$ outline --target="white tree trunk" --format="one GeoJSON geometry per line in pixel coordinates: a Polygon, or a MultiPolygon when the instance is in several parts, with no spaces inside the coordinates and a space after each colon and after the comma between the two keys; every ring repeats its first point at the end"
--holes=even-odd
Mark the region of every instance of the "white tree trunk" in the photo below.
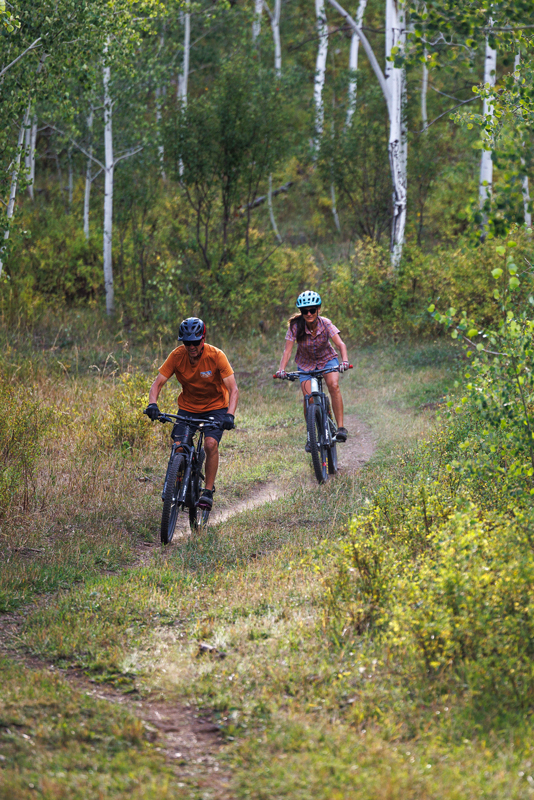
{"type": "Polygon", "coordinates": [[[269,17],[273,36],[274,52],[274,67],[277,78],[281,78],[282,62],[281,50],[280,29],[281,7],[281,0],[275,0],[275,4],[272,13],[266,0],[263,0],[263,5],[269,17]]]}
{"type": "MultiPolygon", "coordinates": [[[[360,38],[353,29],[351,39],[349,57],[349,67],[350,75],[348,89],[348,98],[346,124],[347,129],[351,125],[356,106],[357,96],[357,80],[358,60],[359,46],[360,38]]],[[[366,8],[367,0],[360,0],[355,20],[357,27],[361,28],[364,13],[366,8]]]]}
{"type": "MultiPolygon", "coordinates": [[[[492,153],[491,149],[483,149],[481,155],[480,166],[479,189],[479,203],[481,210],[486,201],[491,195],[492,191],[493,169],[492,153]]],[[[492,89],[495,85],[496,73],[497,52],[489,46],[489,40],[486,36],[484,76],[484,84],[492,89]]],[[[491,99],[484,98],[483,105],[483,113],[484,117],[493,116],[493,107],[491,99]]],[[[483,214],[483,226],[487,225],[487,215],[483,214]]]]}
{"type": "MultiPolygon", "coordinates": [[[[178,79],[177,96],[183,110],[187,107],[188,95],[188,82],[190,55],[190,0],[186,1],[186,11],[181,15],[184,26],[184,35],[183,54],[182,71],[178,79]]],[[[180,178],[183,174],[184,168],[181,156],[179,162],[179,172],[180,178]]]]}
{"type": "Polygon", "coordinates": [[[319,41],[316,62],[314,85],[315,127],[314,151],[316,156],[319,149],[323,131],[324,117],[323,91],[325,80],[326,66],[328,47],[328,28],[326,16],[324,0],[315,0],[316,20],[316,25],[319,41]]]}
{"type": "MultiPolygon", "coordinates": [[[[340,4],[337,0],[329,0],[330,4],[339,12],[358,36],[381,88],[387,104],[390,125],[389,144],[389,156],[393,187],[393,200],[394,208],[391,243],[391,262],[393,270],[398,267],[402,253],[406,219],[407,181],[407,133],[404,114],[406,95],[406,85],[404,69],[395,68],[391,62],[387,62],[386,75],[382,72],[372,47],[361,29],[340,4]]],[[[386,54],[389,55],[395,43],[403,48],[405,43],[405,31],[404,8],[402,0],[386,0],[386,54]]]]}
{"type": "Polygon", "coordinates": [[[106,302],[106,310],[108,314],[114,313],[114,296],[112,254],[113,193],[114,173],[114,162],[112,128],[112,102],[110,92],[110,67],[106,62],[108,50],[108,43],[105,44],[104,51],[103,81],[104,91],[104,138],[105,160],[104,214],[103,257],[104,278],[106,302]]]}
{"type": "Polygon", "coordinates": [[[71,148],[69,148],[68,153],[68,209],[70,214],[72,209],[73,193],[73,178],[72,155],[71,148]]]}
{"type": "MultiPolygon", "coordinates": [[[[393,216],[391,236],[391,261],[393,269],[397,269],[400,263],[404,243],[407,205],[407,134],[405,114],[406,96],[406,78],[404,69],[396,67],[392,61],[386,60],[385,77],[389,87],[389,98],[388,109],[390,125],[388,147],[393,186],[393,216]]],[[[405,16],[405,8],[402,0],[386,0],[386,59],[390,58],[393,47],[404,50],[406,37],[405,16]]]]}
{"type": "Polygon", "coordinates": [[[252,30],[252,37],[254,43],[261,34],[261,23],[263,4],[263,0],[254,0],[254,14],[252,30]]]}
{"type": "Polygon", "coordinates": [[[188,90],[188,81],[190,57],[190,0],[187,0],[185,8],[186,9],[182,16],[184,27],[184,34],[183,55],[182,70],[178,80],[177,95],[184,108],[187,106],[188,90]]]}
{"type": "Polygon", "coordinates": [[[9,223],[13,216],[14,212],[16,195],[23,147],[26,130],[29,124],[31,109],[31,105],[29,104],[24,116],[18,135],[17,148],[14,160],[12,164],[13,169],[11,175],[10,192],[8,201],[6,214],[7,222],[3,237],[4,243],[0,248],[0,277],[3,269],[3,261],[10,232],[9,223]]]}
{"type": "Polygon", "coordinates": [[[37,133],[37,118],[36,114],[31,114],[31,124],[26,128],[24,145],[25,153],[25,169],[28,182],[28,193],[32,201],[34,200],[35,159],[35,152],[37,133]]]}
{"type": "MultiPolygon", "coordinates": [[[[525,173],[522,177],[522,190],[524,214],[524,222],[527,228],[532,228],[532,215],[530,209],[529,179],[527,174],[525,173]]],[[[516,72],[520,65],[520,56],[518,53],[515,58],[514,67],[514,72],[516,72]]],[[[524,169],[525,167],[525,159],[521,156],[521,163],[524,169]]],[[[523,149],[525,146],[525,141],[523,138],[522,145],[523,149]]]]}
{"type": "MultiPolygon", "coordinates": [[[[421,108],[422,130],[426,132],[428,125],[427,104],[428,82],[428,69],[425,60],[423,63],[422,73],[421,96],[421,108]]],[[[426,60],[427,52],[425,48],[424,54],[426,60]]]]}
{"type": "Polygon", "coordinates": [[[268,203],[271,224],[276,237],[281,244],[283,241],[278,229],[274,215],[272,200],[272,174],[270,174],[269,177],[268,203]]]}
{"type": "MultiPolygon", "coordinates": [[[[87,160],[85,184],[83,218],[84,234],[87,241],[90,237],[89,219],[90,217],[90,198],[92,179],[92,165],[91,158],[88,158],[87,160]]],[[[92,140],[93,118],[93,109],[91,108],[87,118],[87,127],[92,140]]],[[[92,144],[90,141],[88,148],[89,155],[92,155],[92,144]]]]}
{"type": "MultiPolygon", "coordinates": [[[[164,146],[161,140],[161,124],[162,114],[161,112],[162,98],[165,94],[165,87],[158,86],[155,91],[156,109],[156,125],[157,135],[160,141],[158,148],[158,153],[160,165],[160,173],[163,180],[166,180],[166,176],[164,166],[164,146]]],[[[165,29],[164,26],[160,36],[160,44],[159,46],[160,52],[163,50],[165,38],[165,29]]]]}

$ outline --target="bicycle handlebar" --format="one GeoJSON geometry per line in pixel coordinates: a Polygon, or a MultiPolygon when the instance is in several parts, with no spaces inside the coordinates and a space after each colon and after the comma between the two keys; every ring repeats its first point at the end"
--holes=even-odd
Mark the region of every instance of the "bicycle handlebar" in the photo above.
{"type": "Polygon", "coordinates": [[[197,429],[201,427],[209,429],[217,429],[221,427],[218,423],[200,420],[198,420],[180,415],[164,413],[160,413],[157,419],[160,423],[175,422],[184,422],[193,426],[197,429]]]}
{"type": "MultiPolygon", "coordinates": [[[[310,377],[318,377],[322,376],[331,372],[340,372],[339,367],[337,367],[328,369],[311,371],[305,374],[310,377]]],[[[277,379],[293,381],[297,380],[304,373],[298,372],[287,372],[284,378],[278,378],[277,374],[273,374],[273,378],[277,379]]],[[[349,364],[349,369],[353,369],[353,365],[349,364]]]]}

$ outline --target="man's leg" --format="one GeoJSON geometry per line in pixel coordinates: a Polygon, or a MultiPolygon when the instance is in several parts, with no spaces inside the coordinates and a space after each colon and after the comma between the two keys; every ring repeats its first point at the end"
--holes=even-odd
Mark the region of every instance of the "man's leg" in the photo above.
{"type": "Polygon", "coordinates": [[[209,490],[213,490],[219,462],[219,452],[218,443],[215,438],[206,436],[204,440],[204,448],[206,453],[205,474],[206,479],[205,488],[209,490]]]}
{"type": "Polygon", "coordinates": [[[341,392],[339,385],[339,373],[337,372],[326,373],[325,378],[331,399],[332,407],[338,428],[344,428],[343,421],[344,423],[343,414],[344,416],[343,402],[341,392]]]}

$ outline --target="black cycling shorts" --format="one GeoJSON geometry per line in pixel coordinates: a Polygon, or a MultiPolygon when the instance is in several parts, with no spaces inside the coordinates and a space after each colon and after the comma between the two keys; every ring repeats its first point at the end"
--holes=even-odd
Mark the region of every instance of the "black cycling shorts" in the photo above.
{"type": "MultiPolygon", "coordinates": [[[[227,413],[227,407],[222,409],[212,410],[207,412],[195,413],[180,409],[179,414],[192,419],[202,421],[217,423],[222,423],[224,417],[227,413]]],[[[180,441],[185,431],[186,423],[182,422],[176,422],[172,431],[171,438],[175,441],[180,441]]],[[[216,428],[205,430],[205,438],[212,438],[220,443],[224,430],[220,427],[216,428]]]]}

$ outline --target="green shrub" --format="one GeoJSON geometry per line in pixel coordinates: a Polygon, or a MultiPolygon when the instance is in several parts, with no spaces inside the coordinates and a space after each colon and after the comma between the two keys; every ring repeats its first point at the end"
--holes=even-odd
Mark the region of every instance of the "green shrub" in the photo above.
{"type": "Polygon", "coordinates": [[[499,324],[484,331],[472,325],[465,312],[456,323],[456,310],[434,316],[465,338],[470,362],[460,397],[449,401],[437,437],[405,461],[403,483],[387,482],[376,493],[371,504],[351,523],[348,537],[340,545],[325,581],[323,602],[325,626],[334,641],[354,646],[356,637],[370,634],[391,657],[408,680],[453,683],[456,689],[467,691],[473,703],[486,709],[531,708],[534,702],[534,511],[532,505],[534,465],[533,446],[534,378],[532,374],[534,322],[522,307],[515,264],[499,244],[497,255],[505,257],[506,270],[494,268],[493,280],[501,283],[492,300],[502,314],[499,324]]]}
{"type": "Polygon", "coordinates": [[[6,518],[20,511],[27,511],[35,504],[36,498],[35,476],[41,454],[41,447],[44,438],[50,428],[51,418],[51,409],[44,407],[32,394],[31,390],[16,387],[8,381],[8,375],[0,373],[0,405],[2,409],[0,416],[0,518],[6,518]]]}
{"type": "Polygon", "coordinates": [[[534,560],[532,530],[533,516],[522,512],[513,517],[487,511],[472,503],[467,510],[457,513],[429,535],[429,549],[425,557],[412,563],[395,587],[396,600],[391,619],[391,639],[402,645],[409,636],[417,652],[422,656],[427,673],[433,674],[453,672],[469,690],[487,702],[493,697],[500,703],[528,707],[534,700],[534,560]]]}
{"type": "Polygon", "coordinates": [[[124,373],[120,376],[120,382],[114,392],[106,409],[104,417],[97,429],[100,442],[108,447],[119,447],[125,453],[145,443],[149,440],[152,430],[147,417],[142,412],[147,403],[148,393],[152,381],[150,377],[135,371],[124,373]]]}

